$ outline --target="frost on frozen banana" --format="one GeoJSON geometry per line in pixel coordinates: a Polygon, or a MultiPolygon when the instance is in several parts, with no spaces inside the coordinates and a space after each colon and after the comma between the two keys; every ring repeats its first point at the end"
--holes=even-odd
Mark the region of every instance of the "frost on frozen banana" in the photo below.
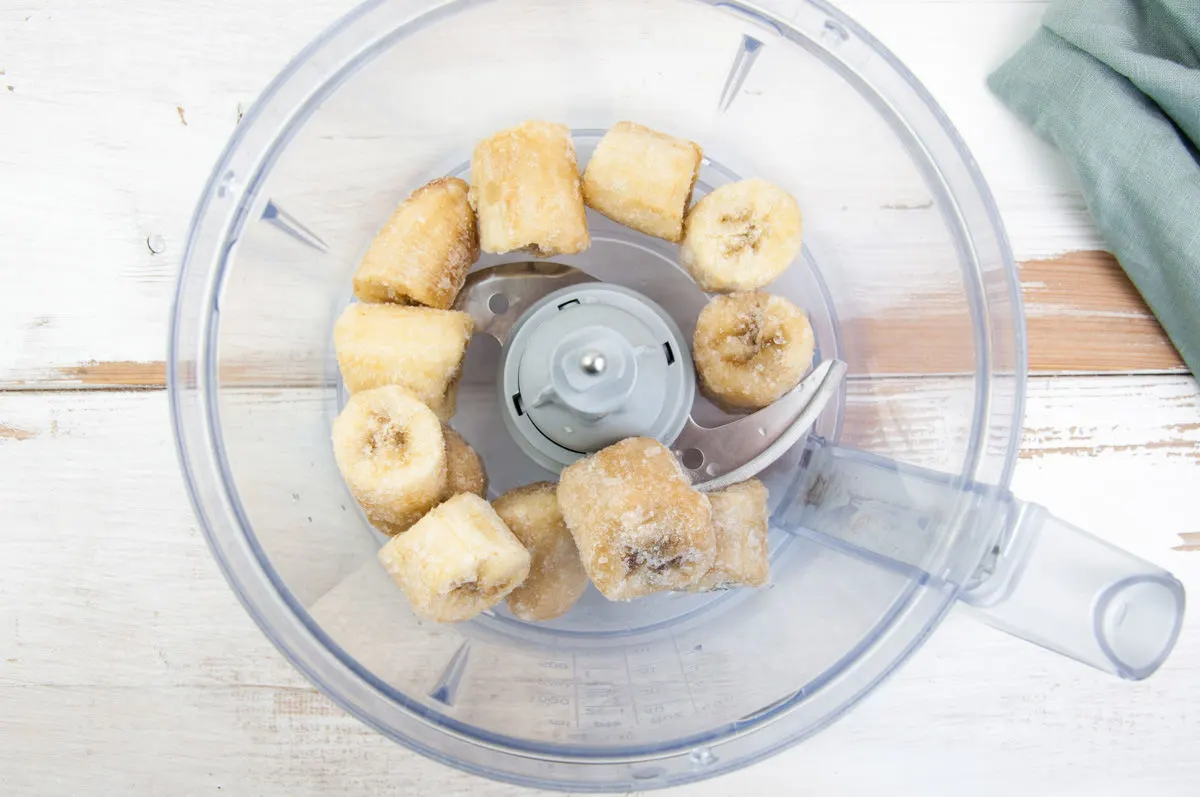
{"type": "Polygon", "coordinates": [[[784,298],[763,292],[744,292],[714,298],[699,315],[693,339],[693,356],[701,391],[716,403],[731,409],[758,409],[768,406],[796,386],[810,368],[815,348],[815,338],[810,324],[803,311],[784,298]]]}
{"type": "Polygon", "coordinates": [[[374,525],[389,534],[402,533],[442,498],[447,478],[445,447],[441,424],[432,411],[407,390],[396,386],[387,386],[354,394],[333,423],[332,438],[336,462],[349,489],[374,525]]]}
{"type": "Polygon", "coordinates": [[[680,242],[683,232],[683,222],[698,175],[703,152],[700,146],[690,141],[676,138],[626,120],[615,124],[600,141],[586,168],[583,179],[584,198],[587,205],[611,219],[641,232],[673,242],[680,242]]]}
{"type": "Polygon", "coordinates": [[[695,591],[723,590],[738,587],[759,587],[765,585],[769,577],[768,543],[768,490],[759,480],[751,480],[708,494],[713,510],[713,521],[716,544],[716,556],[712,568],[690,588],[695,591]]]}
{"type": "Polygon", "coordinates": [[[464,356],[473,331],[473,321],[466,313],[413,306],[355,303],[346,309],[335,325],[334,338],[337,357],[345,385],[351,393],[391,384],[399,385],[411,391],[443,420],[451,418],[455,411],[458,381],[464,356]]]}
{"type": "Polygon", "coordinates": [[[761,179],[749,179],[718,188],[701,199],[688,214],[680,251],[681,262],[704,291],[725,292],[752,290],[763,287],[781,275],[795,259],[801,249],[802,215],[796,200],[785,191],[761,179]]]}
{"type": "Polygon", "coordinates": [[[590,242],[574,145],[566,125],[529,121],[517,127],[499,132],[477,144],[472,157],[470,202],[477,212],[481,247],[485,252],[500,253],[527,249],[542,257],[581,252],[589,247],[590,242]]]}
{"type": "Polygon", "coordinates": [[[463,285],[467,271],[480,255],[475,215],[468,201],[469,185],[459,178],[441,178],[417,189],[401,204],[371,243],[354,276],[354,293],[363,302],[385,302],[414,303],[442,309],[450,308],[463,285]]]}
{"type": "Polygon", "coordinates": [[[509,491],[492,503],[496,511],[531,554],[530,572],[524,583],[507,597],[508,606],[514,615],[525,620],[540,621],[553,619],[567,612],[585,591],[589,580],[581,562],[579,552],[559,510],[556,486],[548,482],[541,482],[509,491]]]}
{"type": "Polygon", "coordinates": [[[563,471],[558,491],[559,507],[580,551],[583,565],[592,582],[610,600],[627,600],[665,590],[685,590],[712,568],[715,554],[712,510],[708,497],[694,490],[680,464],[666,447],[652,438],[629,438],[572,465],[563,471]]]}
{"type": "Polygon", "coordinates": [[[388,542],[379,552],[378,558],[396,584],[402,589],[418,617],[439,622],[454,622],[467,620],[496,605],[527,577],[530,566],[530,554],[486,501],[473,494],[460,494],[435,508],[405,533],[388,542]]]}
{"type": "Polygon", "coordinates": [[[482,459],[474,449],[455,430],[448,426],[443,426],[443,433],[445,441],[447,468],[447,482],[444,497],[449,498],[461,493],[470,493],[486,498],[488,479],[482,459]]]}

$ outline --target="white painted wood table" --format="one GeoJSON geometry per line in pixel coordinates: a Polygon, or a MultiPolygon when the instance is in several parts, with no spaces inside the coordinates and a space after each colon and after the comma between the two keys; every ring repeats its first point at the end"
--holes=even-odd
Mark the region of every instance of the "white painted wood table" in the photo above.
{"type": "MultiPolygon", "coordinates": [[[[233,598],[204,545],[178,475],[163,388],[165,321],[187,220],[209,167],[244,109],[286,59],[350,5],[352,0],[285,2],[2,0],[0,15],[0,794],[518,794],[520,789],[476,779],[422,758],[376,735],[317,693],[273,649],[233,598]]],[[[1067,518],[1177,573],[1200,596],[1200,394],[1098,238],[1067,166],[988,95],[983,77],[1033,31],[1046,4],[1037,0],[846,0],[841,4],[903,58],[939,99],[972,147],[1000,202],[1022,269],[1030,321],[1032,379],[1023,453],[1014,488],[1067,518]]],[[[1147,683],[1125,684],[955,616],[886,688],[818,738],[750,769],[676,792],[691,795],[791,794],[850,795],[1195,795],[1200,785],[1200,627],[1192,613],[1171,661],[1147,683]]]]}

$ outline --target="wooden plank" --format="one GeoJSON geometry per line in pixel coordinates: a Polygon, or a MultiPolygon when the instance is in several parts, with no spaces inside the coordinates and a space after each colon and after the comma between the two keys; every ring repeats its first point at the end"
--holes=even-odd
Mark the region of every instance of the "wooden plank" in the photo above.
{"type": "Polygon", "coordinates": [[[1049,3],[1041,0],[956,1],[921,3],[856,0],[838,3],[885,44],[926,86],[970,148],[996,200],[1018,259],[1023,260],[1088,249],[1102,249],[1106,247],[1090,216],[1077,181],[1068,164],[1054,147],[1042,140],[989,92],[985,77],[1002,63],[1034,34],[1049,3]]]}
{"type": "Polygon", "coordinates": [[[0,64],[10,91],[0,90],[5,145],[0,148],[0,172],[5,189],[0,196],[0,278],[0,383],[32,383],[56,371],[98,363],[162,361],[173,284],[190,214],[225,139],[233,132],[240,114],[287,59],[332,20],[355,4],[350,0],[317,0],[281,14],[280,24],[271,24],[267,16],[229,14],[222,2],[150,2],[125,0],[65,7],[50,3],[19,3],[0,10],[0,64]],[[237,58],[213,57],[228,48],[237,58]],[[175,108],[184,108],[186,124],[175,108]]]}
{"type": "MultiPolygon", "coordinates": [[[[1073,457],[1080,460],[1107,460],[1116,455],[1175,462],[1185,467],[1200,462],[1200,405],[1195,400],[1197,385],[1188,377],[1153,377],[1153,400],[1143,411],[1126,402],[1138,394],[1139,377],[1113,376],[1101,378],[1081,377],[1031,380],[1029,384],[1020,458],[1034,462],[1050,457],[1073,457]],[[1076,405],[1089,408],[1075,417],[1072,410],[1076,405]]],[[[862,449],[902,459],[927,467],[955,472],[966,458],[975,396],[972,379],[910,379],[850,380],[843,430],[845,442],[862,449]]]]}
{"type": "MultiPolygon", "coordinates": [[[[72,392],[0,395],[0,426],[20,434],[0,436],[0,502],[6,554],[0,558],[0,762],[7,794],[51,791],[191,793],[204,789],[248,793],[466,793],[509,796],[527,792],[469,778],[385,741],[308,687],[253,626],[213,564],[184,496],[167,436],[167,406],[159,392],[72,392]]],[[[695,796],[743,793],[747,785],[769,792],[799,771],[816,790],[848,796],[888,792],[956,796],[963,780],[1018,786],[1036,793],[1077,786],[1091,795],[1124,795],[1136,784],[1152,783],[1161,795],[1191,795],[1195,780],[1189,729],[1200,723],[1200,621],[1189,614],[1178,652],[1158,677],[1132,687],[965,621],[951,621],[898,677],[850,717],[804,745],[730,780],[721,779],[680,792],[695,796]],[[922,733],[911,733],[913,715],[922,716],[922,733]]],[[[1105,538],[1175,571],[1193,592],[1200,588],[1200,559],[1191,543],[1200,526],[1192,501],[1200,442],[1200,392],[1191,378],[1038,379],[1031,390],[1025,456],[1016,473],[1016,489],[1105,538]]],[[[927,379],[911,386],[906,403],[890,396],[880,436],[913,441],[916,453],[937,449],[938,403],[955,390],[927,379]]]]}
{"type": "MultiPolygon", "coordinates": [[[[1086,251],[1022,263],[1020,270],[1027,318],[1030,370],[1036,374],[1141,372],[1152,373],[1186,373],[1186,368],[1149,309],[1111,254],[1098,251],[1086,251]]],[[[911,307],[893,309],[880,317],[856,319],[845,327],[854,368],[860,373],[911,375],[969,372],[975,359],[968,318],[960,313],[948,314],[938,308],[958,305],[953,295],[913,297],[911,307]]],[[[0,381],[0,389],[77,389],[152,388],[165,386],[165,363],[160,360],[89,362],[73,365],[34,369],[14,381],[0,381]]],[[[264,360],[256,366],[244,361],[223,364],[221,377],[230,385],[311,385],[309,377],[297,377],[294,360],[274,363],[264,360]]]]}
{"type": "Polygon", "coordinates": [[[1173,549],[1179,551],[1200,551],[1200,532],[1182,532],[1180,536],[1182,544],[1173,549]]]}
{"type": "MultiPolygon", "coordinates": [[[[0,160],[7,184],[23,186],[0,199],[0,272],[7,288],[0,294],[0,389],[162,386],[165,326],[188,217],[213,160],[255,94],[291,55],[328,22],[354,5],[350,0],[319,0],[285,14],[212,2],[166,4],[127,0],[57,15],[38,9],[15,11],[3,27],[5,79],[15,90],[0,94],[10,126],[0,160]],[[59,59],[51,55],[95,41],[132,43],[108,48],[103,59],[59,59]],[[166,59],[201,64],[202,68],[169,80],[153,67],[166,59]],[[212,59],[211,54],[242,40],[239,59],[212,59]],[[63,235],[49,219],[72,219],[72,235],[63,235]]],[[[1053,151],[1038,141],[989,95],[980,77],[1033,31],[1044,3],[876,1],[860,0],[844,6],[897,51],[930,86],[961,129],[992,184],[1018,255],[1024,259],[1093,249],[1100,245],[1073,180],[1053,151]]],[[[1098,261],[1065,266],[1085,297],[1093,284],[1106,303],[1076,307],[1070,291],[1030,303],[1046,312],[1030,320],[1035,370],[1058,372],[1178,369],[1167,350],[1150,340],[1152,327],[1111,285],[1111,265],[1098,261]],[[1085,345],[1073,346],[1072,325],[1089,330],[1085,345]]],[[[916,317],[890,311],[864,322],[877,371],[900,374],[960,370],[970,355],[960,349],[962,318],[938,321],[927,307],[916,317]],[[914,358],[906,335],[944,337],[950,349],[914,358]]],[[[913,224],[937,213],[899,165],[895,175],[871,175],[872,188],[845,188],[864,201],[892,181],[896,192],[867,207],[913,224]]],[[[893,255],[919,266],[922,251],[916,246],[893,255]]],[[[1040,268],[1033,282],[1052,285],[1040,268]]],[[[908,305],[921,306],[919,293],[908,305]]]]}
{"type": "MultiPolygon", "coordinates": [[[[0,427],[22,432],[0,436],[0,522],[6,543],[0,561],[0,776],[7,793],[190,793],[209,788],[236,794],[423,793],[514,795],[523,791],[474,780],[385,741],[315,693],[275,651],[245,614],[212,561],[189,508],[177,471],[161,392],[77,392],[0,395],[0,427]]],[[[1162,673],[1144,684],[1127,685],[965,621],[950,622],[905,670],[859,710],[810,742],[740,775],[687,789],[689,795],[743,794],[746,784],[771,794],[798,771],[821,793],[955,795],[964,781],[1022,787],[1034,793],[1077,787],[1092,795],[1126,795],[1135,784],[1154,783],[1156,794],[1190,796],[1195,784],[1191,731],[1200,720],[1200,618],[1188,615],[1179,649],[1162,673]],[[922,733],[912,734],[912,717],[922,717],[922,733]]],[[[1013,487],[1101,537],[1169,567],[1194,591],[1200,590],[1200,557],[1189,543],[1200,530],[1192,498],[1200,443],[1200,389],[1187,377],[1038,379],[1031,389],[1025,452],[1013,487]]],[[[914,458],[936,450],[955,388],[921,380],[889,397],[880,439],[911,443],[914,458]]],[[[286,424],[287,396],[273,395],[269,407],[286,424]]]]}
{"type": "MultiPolygon", "coordinates": [[[[1079,251],[1045,259],[1027,261],[1019,265],[1027,327],[1029,370],[1035,374],[1097,373],[1187,373],[1187,369],[1151,311],[1112,255],[1101,251],[1079,251]]],[[[907,301],[872,316],[860,316],[842,324],[852,370],[861,373],[907,375],[972,372],[976,357],[970,320],[956,294],[931,292],[911,295],[907,301]]]]}
{"type": "Polygon", "coordinates": [[[1021,264],[1021,275],[1030,344],[1030,369],[1035,372],[1049,373],[1125,371],[1186,372],[1186,367],[1155,317],[1113,256],[1103,251],[1082,251],[1042,260],[1032,260],[1021,264]]]}
{"type": "MultiPolygon", "coordinates": [[[[40,388],[49,386],[58,387],[72,387],[102,389],[107,388],[153,388],[164,387],[166,382],[166,363],[162,361],[139,362],[129,361],[95,362],[90,361],[77,365],[58,368],[55,372],[59,380],[48,385],[43,381],[33,383],[40,388]]],[[[23,387],[30,387],[27,382],[23,387]]]]}

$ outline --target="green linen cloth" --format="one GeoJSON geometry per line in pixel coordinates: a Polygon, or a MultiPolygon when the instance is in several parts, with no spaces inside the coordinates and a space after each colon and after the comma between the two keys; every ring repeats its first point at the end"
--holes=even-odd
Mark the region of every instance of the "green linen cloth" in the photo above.
{"type": "Polygon", "coordinates": [[[1117,258],[1157,316],[1194,375],[1200,376],[1200,67],[1200,0],[1059,0],[1050,7],[1036,36],[988,79],[992,90],[1014,111],[1063,152],[1078,174],[1093,216],[1117,258]]]}

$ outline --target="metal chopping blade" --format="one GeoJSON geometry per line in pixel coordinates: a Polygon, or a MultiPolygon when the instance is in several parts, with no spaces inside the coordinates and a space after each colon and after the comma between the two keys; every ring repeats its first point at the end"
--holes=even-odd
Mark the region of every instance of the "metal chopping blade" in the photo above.
{"type": "MultiPolygon", "coordinates": [[[[752,478],[780,458],[788,449],[800,442],[837,391],[847,372],[847,363],[834,359],[819,363],[801,383],[770,406],[717,427],[703,427],[690,417],[678,437],[668,443],[690,472],[696,488],[705,491],[716,490],[752,478]]],[[[470,274],[453,307],[472,316],[477,332],[492,336],[503,346],[526,311],[542,298],[562,288],[598,281],[579,269],[548,262],[525,262],[495,266],[470,274]]]]}

